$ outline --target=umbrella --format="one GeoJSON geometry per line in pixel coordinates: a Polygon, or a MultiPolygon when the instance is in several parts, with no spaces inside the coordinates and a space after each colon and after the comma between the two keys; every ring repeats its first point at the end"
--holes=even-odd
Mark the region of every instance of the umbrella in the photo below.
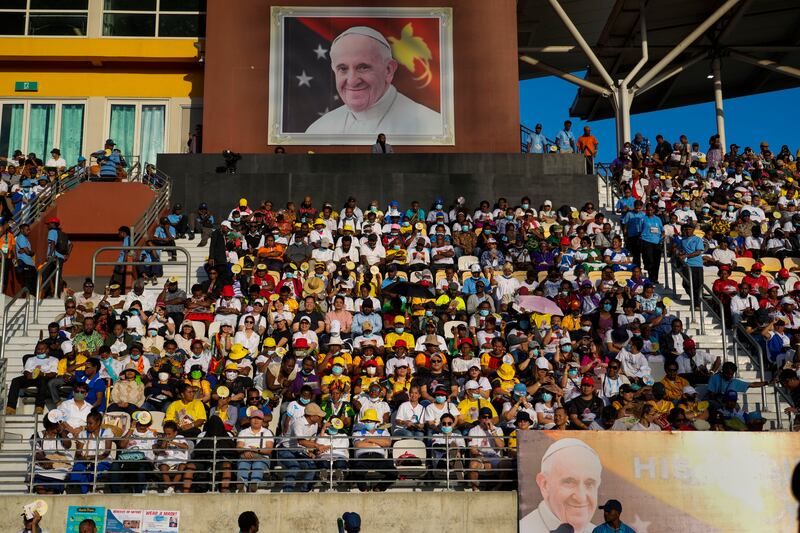
{"type": "Polygon", "coordinates": [[[399,281],[387,286],[383,290],[384,292],[394,294],[408,298],[425,298],[427,299],[436,298],[430,287],[422,284],[404,281],[399,281]]]}
{"type": "Polygon", "coordinates": [[[520,295],[516,306],[518,310],[528,312],[536,312],[542,314],[547,314],[559,316],[563,316],[563,312],[554,301],[543,297],[532,295],[520,295]]]}

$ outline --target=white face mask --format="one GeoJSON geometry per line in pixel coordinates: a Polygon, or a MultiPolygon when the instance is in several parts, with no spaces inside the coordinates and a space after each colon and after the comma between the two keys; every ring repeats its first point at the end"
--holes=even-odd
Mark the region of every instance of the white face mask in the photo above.
{"type": "Polygon", "coordinates": [[[159,371],[158,376],[159,381],[167,381],[169,377],[169,374],[165,372],[160,372],[159,371]]]}
{"type": "Polygon", "coordinates": [[[232,371],[229,371],[225,372],[225,375],[228,380],[233,380],[238,376],[238,372],[232,371]]]}
{"type": "Polygon", "coordinates": [[[367,375],[368,375],[372,376],[376,374],[376,370],[378,370],[374,367],[367,367],[366,370],[367,375]]]}

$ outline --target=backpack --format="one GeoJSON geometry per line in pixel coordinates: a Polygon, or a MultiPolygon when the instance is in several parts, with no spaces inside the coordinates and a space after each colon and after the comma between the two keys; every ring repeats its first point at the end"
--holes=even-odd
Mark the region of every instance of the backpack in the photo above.
{"type": "Polygon", "coordinates": [[[69,253],[69,240],[66,234],[61,230],[57,228],[57,236],[54,249],[59,254],[65,256],[69,253]]]}

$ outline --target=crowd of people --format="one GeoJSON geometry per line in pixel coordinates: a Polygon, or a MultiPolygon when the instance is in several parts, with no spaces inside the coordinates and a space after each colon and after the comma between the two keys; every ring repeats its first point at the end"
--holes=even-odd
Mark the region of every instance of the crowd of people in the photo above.
{"type": "Polygon", "coordinates": [[[654,148],[639,133],[611,166],[622,196],[609,218],[589,202],[582,206],[533,205],[530,198],[446,202],[438,197],[430,205],[347,201],[340,207],[306,198],[277,209],[269,200],[253,206],[244,197],[229,213],[211,214],[206,203],[187,215],[177,204],[160,222],[149,242],[166,248],[183,236],[208,246],[207,279],[184,291],[176,278],[163,279],[157,252],[150,266],[116,269],[110,284],[99,292],[88,278],[80,290],[67,290],[63,311],[25,360],[24,374],[12,380],[6,411],[13,414],[21,390],[33,395],[44,427],[36,436],[35,488],[39,493],[61,492],[66,480],[88,493],[101,475],[112,491],[143,490],[152,478],[167,492],[254,490],[279,464],[283,491],[310,490],[319,472],[334,474],[362,490],[387,490],[399,476],[392,452],[398,438],[423,440],[435,465],[451,459],[451,447],[462,457],[469,487],[511,476],[519,431],[559,429],[637,431],[761,431],[765,422],[759,411],[747,410],[742,394],[768,383],[738,380],[736,366],[708,353],[690,337],[657,289],[664,242],[674,264],[701,283],[704,266],[719,266],[720,281],[713,285],[728,313],[764,341],[782,386],[800,396],[798,336],[800,285],[788,285],[797,272],[798,168],[789,151],[721,149],[713,138],[707,154],[684,141],[671,145],[658,136],[654,148]],[[749,258],[753,261],[740,284],[732,279],[749,258]],[[759,261],[778,260],[774,279],[759,261]],[[136,277],[128,293],[123,288],[130,273],[136,277]]]}

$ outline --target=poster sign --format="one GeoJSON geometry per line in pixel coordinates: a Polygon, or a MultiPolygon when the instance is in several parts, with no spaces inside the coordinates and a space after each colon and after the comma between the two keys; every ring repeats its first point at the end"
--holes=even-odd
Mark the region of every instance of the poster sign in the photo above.
{"type": "Polygon", "coordinates": [[[388,143],[399,145],[454,145],[454,122],[452,8],[328,7],[287,6],[271,8],[269,144],[338,145],[373,145],[379,132],[386,134],[388,143]]]}
{"type": "Polygon", "coordinates": [[[622,505],[621,520],[639,533],[786,531],[796,530],[797,505],[790,490],[792,472],[800,454],[800,441],[791,433],[552,431],[529,431],[518,435],[519,457],[519,529],[521,533],[548,533],[568,523],[576,533],[589,533],[604,521],[603,512],[597,508],[612,498],[622,505]]]}
{"type": "Polygon", "coordinates": [[[135,509],[108,509],[106,512],[106,528],[105,533],[141,533],[143,511],[135,509]]]}
{"type": "Polygon", "coordinates": [[[144,510],[141,533],[178,533],[179,529],[179,525],[180,511],[151,510],[144,510]]]}
{"type": "Polygon", "coordinates": [[[99,506],[69,506],[67,516],[67,521],[65,529],[66,533],[79,533],[79,527],[81,522],[87,519],[93,520],[96,526],[98,531],[104,531],[105,507],[99,506]]]}

